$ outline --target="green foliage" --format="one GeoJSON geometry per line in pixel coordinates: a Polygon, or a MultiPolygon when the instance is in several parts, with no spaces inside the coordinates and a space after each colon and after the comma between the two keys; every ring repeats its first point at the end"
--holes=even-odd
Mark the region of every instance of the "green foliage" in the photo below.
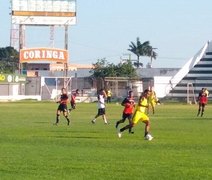
{"type": "Polygon", "coordinates": [[[120,63],[117,65],[116,65],[112,63],[108,63],[106,59],[99,59],[94,65],[93,63],[94,68],[90,71],[92,72],[94,77],[99,78],[112,77],[134,77],[136,76],[136,72],[134,68],[133,67],[132,63],[129,61],[128,61],[124,63],[120,63]]]}
{"type": "Polygon", "coordinates": [[[17,50],[12,47],[8,46],[10,47],[0,48],[0,59],[6,58],[10,59],[9,58],[13,57],[17,59],[19,58],[19,54],[17,50]]]}
{"type": "Polygon", "coordinates": [[[19,57],[19,52],[12,47],[8,47],[4,48],[0,48],[0,72],[3,73],[14,73],[14,71],[18,69],[19,57]]]}
{"type": "Polygon", "coordinates": [[[133,66],[131,61],[129,60],[124,63],[120,63],[118,66],[118,72],[120,75],[118,76],[123,77],[128,77],[132,78],[137,76],[136,72],[133,66]]]}
{"type": "Polygon", "coordinates": [[[141,43],[139,37],[137,37],[136,42],[137,43],[131,42],[132,43],[128,46],[130,47],[128,50],[133,53],[137,56],[137,62],[134,63],[134,65],[138,68],[139,66],[143,66],[142,62],[141,64],[140,61],[140,56],[146,56],[150,57],[154,59],[156,59],[157,53],[152,49],[155,49],[151,46],[149,41],[144,41],[146,42],[141,43]]]}
{"type": "MultiPolygon", "coordinates": [[[[151,132],[154,138],[151,142],[145,141],[143,138],[144,124],[140,123],[134,128],[135,134],[129,134],[125,131],[121,140],[117,136],[115,126],[115,122],[121,118],[123,108],[121,105],[111,104],[107,105],[107,115],[110,125],[105,125],[100,117],[94,126],[91,122],[97,111],[95,103],[89,104],[78,104],[77,109],[71,112],[71,126],[67,127],[65,118],[61,117],[60,122],[58,126],[53,126],[55,119],[55,111],[58,105],[57,103],[35,102],[0,103],[0,112],[1,116],[0,121],[1,126],[0,131],[0,157],[1,161],[0,166],[0,176],[2,180],[7,179],[70,179],[109,179],[113,180],[122,179],[147,179],[156,180],[161,179],[186,180],[191,179],[195,180],[200,179],[208,180],[212,178],[211,154],[212,150],[211,131],[212,124],[211,105],[207,105],[204,117],[196,117],[197,105],[168,104],[157,106],[155,115],[150,114],[151,124],[151,132]]],[[[128,123],[126,122],[119,127],[122,127],[128,123]]]]}

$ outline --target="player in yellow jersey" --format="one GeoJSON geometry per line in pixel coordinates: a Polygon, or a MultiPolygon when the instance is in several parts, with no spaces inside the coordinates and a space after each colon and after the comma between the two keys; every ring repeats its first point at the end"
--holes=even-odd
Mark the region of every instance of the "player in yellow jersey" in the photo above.
{"type": "Polygon", "coordinates": [[[110,89],[106,91],[107,99],[107,103],[111,103],[112,93],[110,89]]]}
{"type": "Polygon", "coordinates": [[[152,111],[153,115],[155,112],[155,107],[158,102],[158,99],[154,90],[152,88],[149,92],[150,94],[148,98],[148,101],[149,105],[147,111],[148,115],[151,107],[152,111]]]}
{"type": "Polygon", "coordinates": [[[148,98],[150,94],[149,90],[147,88],[140,97],[135,111],[133,116],[132,123],[120,129],[118,133],[118,137],[121,138],[122,134],[122,132],[133,127],[140,121],[144,123],[145,125],[145,130],[144,135],[145,139],[150,141],[154,138],[150,135],[149,130],[150,132],[150,120],[146,113],[146,109],[148,108],[148,98]]]}
{"type": "Polygon", "coordinates": [[[207,88],[204,88],[204,91],[206,95],[206,97],[209,97],[209,92],[207,88]]]}

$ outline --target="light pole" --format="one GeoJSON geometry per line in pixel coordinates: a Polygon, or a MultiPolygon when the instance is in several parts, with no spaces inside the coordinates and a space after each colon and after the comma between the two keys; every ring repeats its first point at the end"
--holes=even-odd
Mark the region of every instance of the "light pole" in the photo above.
{"type": "Polygon", "coordinates": [[[123,63],[129,60],[130,61],[135,63],[133,63],[134,65],[135,66],[138,68],[139,68],[139,66],[143,67],[143,63],[138,63],[138,60],[133,59],[131,58],[131,54],[130,53],[126,53],[122,55],[124,56],[128,56],[128,58],[122,58],[121,56],[121,62],[123,63]]]}

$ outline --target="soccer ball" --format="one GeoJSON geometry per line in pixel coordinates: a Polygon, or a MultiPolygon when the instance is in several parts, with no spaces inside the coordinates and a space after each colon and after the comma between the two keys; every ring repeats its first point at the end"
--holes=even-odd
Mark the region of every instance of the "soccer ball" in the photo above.
{"type": "Polygon", "coordinates": [[[148,134],[145,136],[145,140],[151,141],[153,138],[150,134],[148,134]]]}

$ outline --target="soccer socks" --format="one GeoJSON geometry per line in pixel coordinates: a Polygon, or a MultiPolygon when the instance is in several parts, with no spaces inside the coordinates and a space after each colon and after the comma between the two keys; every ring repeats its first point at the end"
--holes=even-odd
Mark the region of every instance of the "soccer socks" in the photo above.
{"type": "Polygon", "coordinates": [[[107,120],[105,115],[102,116],[105,124],[108,124],[107,120]]]}
{"type": "Polygon", "coordinates": [[[204,108],[201,113],[201,117],[202,117],[204,113],[204,108]]]}
{"type": "Polygon", "coordinates": [[[129,128],[129,133],[132,134],[134,134],[133,130],[132,132],[132,127],[129,128]]]}
{"type": "Polygon", "coordinates": [[[201,111],[201,118],[204,114],[204,109],[200,110],[202,109],[199,109],[197,115],[198,117],[200,114],[201,111]]]}
{"type": "Polygon", "coordinates": [[[116,122],[116,126],[114,127],[118,128],[118,126],[120,123],[124,123],[125,121],[126,120],[122,119],[116,122]]]}
{"type": "Polygon", "coordinates": [[[68,117],[69,116],[65,116],[65,117],[67,121],[67,125],[71,124],[70,123],[70,121],[68,117]]]}
{"type": "MultiPolygon", "coordinates": [[[[60,115],[57,114],[56,117],[56,121],[55,125],[57,125],[59,123],[60,115]]],[[[68,116],[65,116],[65,117],[67,121],[67,125],[71,124],[70,123],[70,121],[68,117],[68,116]]]]}
{"type": "Polygon", "coordinates": [[[107,120],[105,119],[104,118],[104,123],[107,124],[108,124],[107,120]]]}
{"type": "Polygon", "coordinates": [[[118,128],[119,123],[117,121],[116,124],[115,128],[118,128]]]}
{"type": "Polygon", "coordinates": [[[59,122],[59,119],[60,115],[57,114],[56,117],[56,124],[60,123],[59,122]]]}
{"type": "Polygon", "coordinates": [[[144,136],[145,138],[148,133],[149,135],[149,132],[145,132],[144,136]]]}
{"type": "Polygon", "coordinates": [[[200,109],[199,108],[197,115],[198,117],[200,113],[200,109]]]}
{"type": "Polygon", "coordinates": [[[130,129],[132,127],[129,125],[126,126],[120,129],[120,132],[122,132],[126,130],[126,129],[130,129]]]}

